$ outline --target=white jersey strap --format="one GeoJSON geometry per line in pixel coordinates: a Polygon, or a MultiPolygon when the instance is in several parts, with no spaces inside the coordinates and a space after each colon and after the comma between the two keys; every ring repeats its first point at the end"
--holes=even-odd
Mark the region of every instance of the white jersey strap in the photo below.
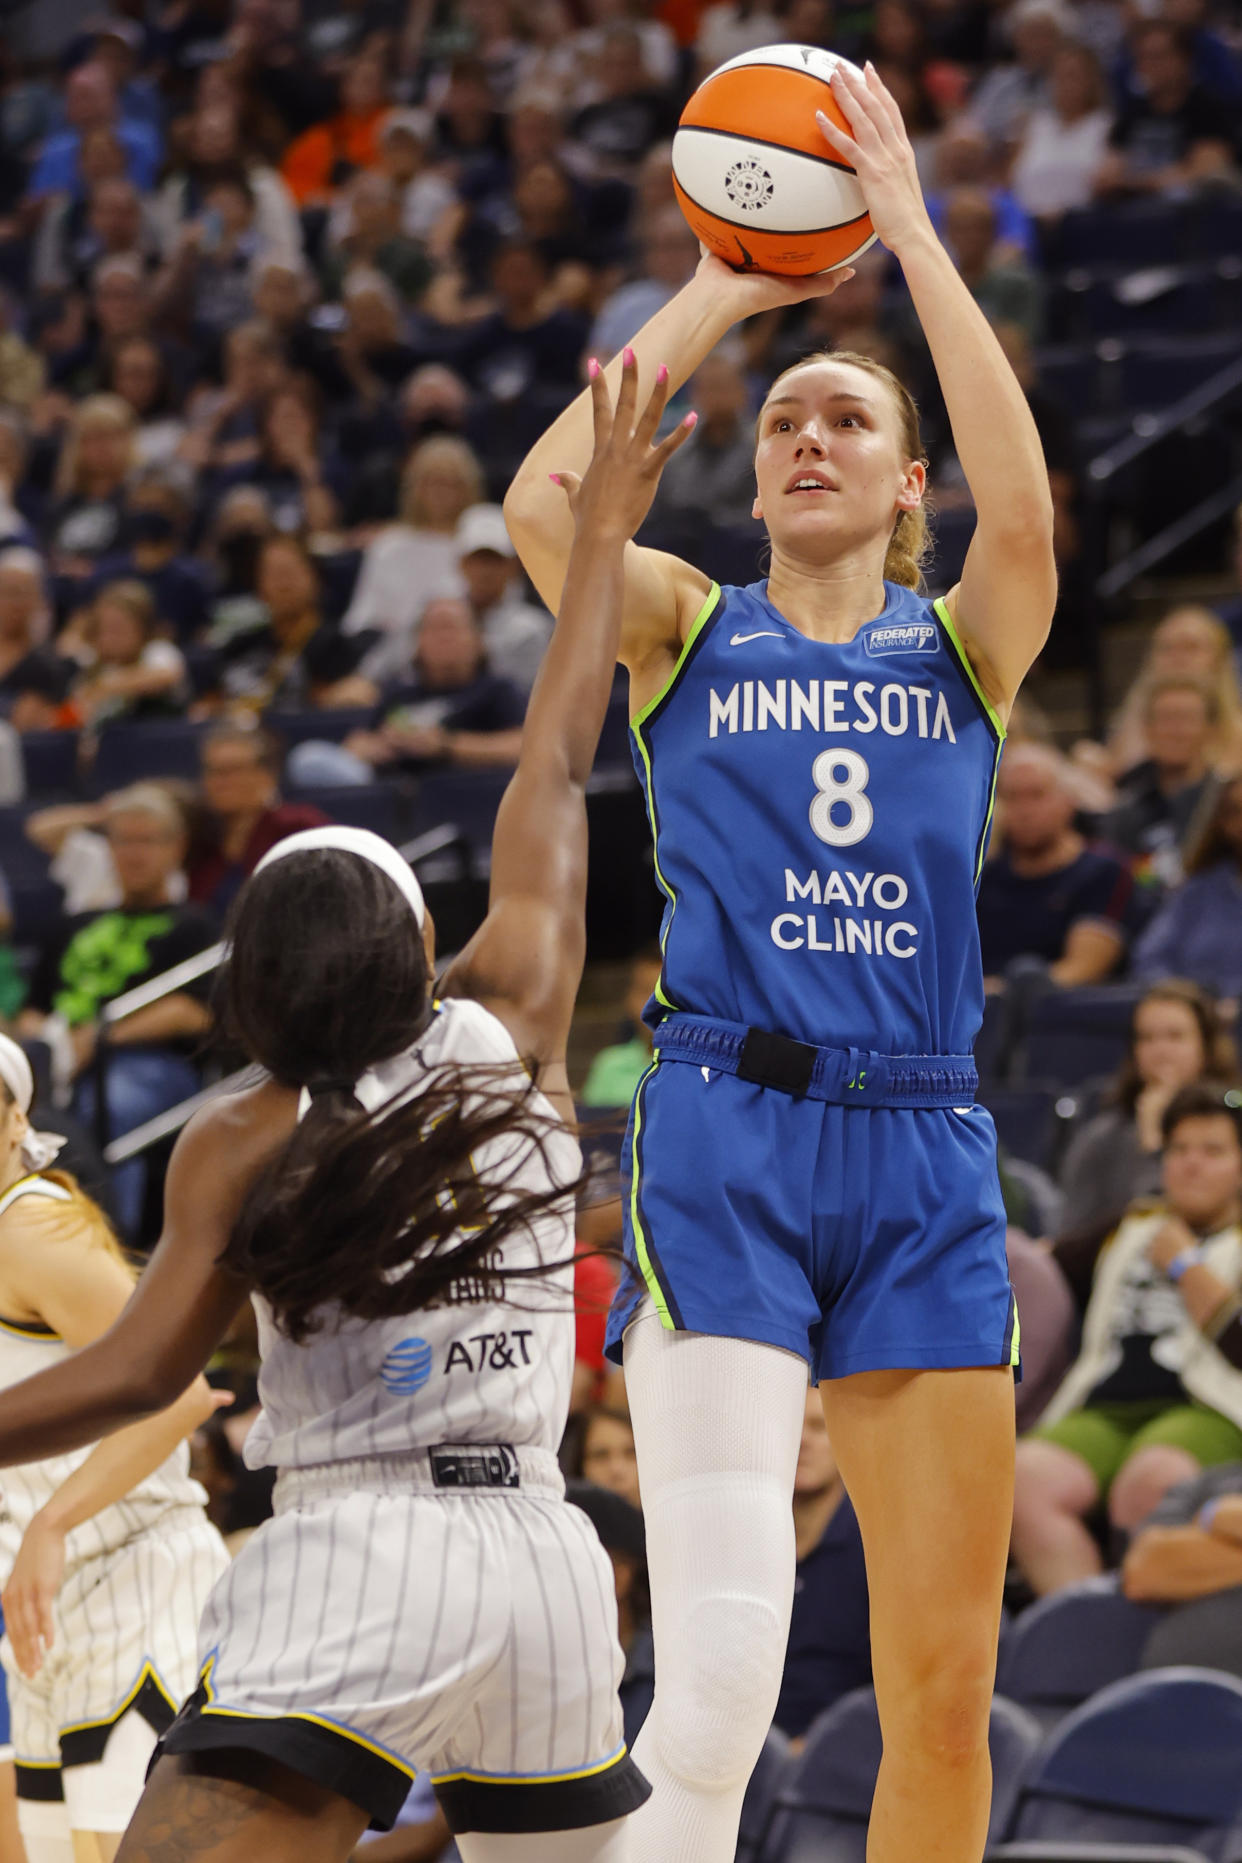
{"type": "Polygon", "coordinates": [[[18,1180],[8,1191],[0,1195],[0,1217],[20,1198],[31,1194],[69,1203],[72,1199],[72,1193],[65,1187],[34,1174],[18,1180]]]}

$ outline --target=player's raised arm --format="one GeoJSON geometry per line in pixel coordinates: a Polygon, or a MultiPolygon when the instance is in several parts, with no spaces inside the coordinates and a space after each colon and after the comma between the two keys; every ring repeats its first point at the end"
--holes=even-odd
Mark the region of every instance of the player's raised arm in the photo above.
{"type": "Polygon", "coordinates": [[[924,203],[911,148],[897,104],[869,63],[863,76],[838,63],[832,89],[854,132],[846,136],[821,112],[819,128],[836,153],[855,168],[877,234],[900,263],[938,375],[959,459],[977,509],[977,525],[959,585],[949,596],[949,605],[989,699],[1006,709],[1046,639],[1055,605],[1056,577],[1052,546],[1052,506],[1043,451],[1026,398],[991,328],[934,231],[924,203]]]}
{"type": "MultiPolygon", "coordinates": [[[[621,628],[627,545],[650,507],[663,466],[690,433],[695,417],[691,414],[659,445],[654,441],[669,392],[668,373],[660,370],[640,412],[637,362],[626,352],[613,409],[604,372],[595,370],[590,388],[594,447],[584,475],[561,469],[550,489],[565,511],[574,534],[555,630],[530,698],[519,764],[502,801],[494,832],[489,915],[444,980],[443,992],[482,999],[509,1027],[521,1052],[555,1068],[560,1065],[583,964],[587,859],[586,790],[611,692],[621,628]]],[[[564,1083],[554,1077],[543,1084],[557,1092],[564,1083]]]]}
{"type": "MultiPolygon", "coordinates": [[[[714,256],[705,256],[691,280],[634,337],[631,351],[637,363],[639,400],[652,391],[658,367],[667,367],[669,393],[679,388],[735,323],[761,312],[831,293],[853,273],[847,269],[814,277],[790,278],[735,271],[714,256]]],[[[505,518],[524,567],[550,609],[558,608],[574,536],[573,515],[549,475],[561,471],[584,472],[592,454],[592,400],[590,390],[582,392],[537,442],[516,474],[505,500],[505,518]]],[[[699,607],[710,583],[702,573],[676,558],[629,543],[625,552],[620,658],[633,670],[664,650],[675,649],[681,633],[699,607]]],[[[606,385],[617,394],[624,359],[618,356],[607,366],[606,385]]]]}

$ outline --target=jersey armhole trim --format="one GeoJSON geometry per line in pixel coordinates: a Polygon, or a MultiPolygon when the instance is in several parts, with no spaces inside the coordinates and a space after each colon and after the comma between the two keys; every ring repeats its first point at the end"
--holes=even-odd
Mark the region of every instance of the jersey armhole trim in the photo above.
{"type": "MultiPolygon", "coordinates": [[[[669,912],[661,931],[661,952],[665,952],[672,914],[676,907],[676,894],[663,873],[660,858],[660,830],[651,759],[651,749],[645,733],[671,699],[691,660],[705,639],[710,625],[723,608],[721,585],[713,582],[691,626],[677,661],[664,687],[631,719],[630,730],[642,761],[646,807],[652,834],[654,871],[658,885],[668,901],[669,912]]],[[[663,1008],[675,1010],[678,1006],[667,992],[663,969],[653,992],[663,1008]]]]}
{"type": "Polygon", "coordinates": [[[721,595],[720,586],[713,581],[688,631],[680,652],[665,684],[640,710],[631,721],[631,729],[637,732],[640,726],[647,726],[652,722],[657,711],[663,707],[679,682],[689,660],[697,649],[707,624],[718,606],[721,595]]]}
{"type": "Polygon", "coordinates": [[[976,698],[1000,744],[1004,744],[1007,734],[1006,727],[983,689],[943,597],[937,597],[933,603],[933,608],[945,629],[952,648],[976,698]]]}
{"type": "Polygon", "coordinates": [[[0,1333],[23,1338],[43,1344],[62,1343],[61,1336],[50,1327],[40,1322],[18,1320],[0,1315],[0,1333]]]}

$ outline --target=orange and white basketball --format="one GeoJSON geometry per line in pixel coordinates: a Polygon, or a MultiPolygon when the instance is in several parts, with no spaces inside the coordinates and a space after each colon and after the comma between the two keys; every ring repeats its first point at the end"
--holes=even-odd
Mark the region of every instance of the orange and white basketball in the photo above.
{"type": "Polygon", "coordinates": [[[704,80],[687,103],[673,142],[672,163],[675,191],[686,220],[704,245],[735,267],[795,276],[807,275],[848,264],[876,238],[854,171],[840,160],[815,123],[818,110],[849,134],[849,127],[829,87],[838,56],[822,48],[784,44],[760,48],[727,62],[704,80]]]}

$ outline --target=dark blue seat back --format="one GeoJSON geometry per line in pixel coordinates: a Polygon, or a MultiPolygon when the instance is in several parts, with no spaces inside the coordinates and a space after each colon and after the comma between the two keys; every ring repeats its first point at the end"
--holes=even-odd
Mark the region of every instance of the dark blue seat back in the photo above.
{"type": "Polygon", "coordinates": [[[1114,1575],[1089,1579],[1044,1598],[1023,1612],[1012,1624],[1002,1646],[998,1664],[997,1691],[1037,1712],[1044,1719],[1061,1717],[1107,1685],[1138,1672],[1146,1640],[1162,1613],[1126,1599],[1114,1575]]]}
{"type": "Polygon", "coordinates": [[[1028,1079],[1054,1082],[1063,1087],[1114,1073],[1123,1059],[1133,1010],[1142,993],[1138,986],[1120,985],[1049,991],[1033,1005],[1023,1047],[1023,1075],[1028,1079]]]}
{"type": "Polygon", "coordinates": [[[1009,1833],[1013,1838],[1089,1838],[1096,1841],[1184,1843],[1212,1859],[1225,1863],[1242,1813],[1242,1681],[1210,1670],[1174,1668],[1149,1672],[1114,1683],[1073,1712],[1052,1734],[1023,1786],[1009,1833]]]}
{"type": "MultiPolygon", "coordinates": [[[[778,1793],[769,1838],[763,1852],[763,1863],[864,1863],[866,1832],[882,1750],[882,1739],[874,1691],[864,1689],[852,1691],[818,1717],[809,1729],[804,1747],[778,1793]]],[[[996,1696],[992,1702],[989,1737],[994,1779],[990,1839],[998,1840],[1008,1825],[1022,1782],[1042,1738],[1038,1723],[1021,1706],[996,1696]]]]}
{"type": "Polygon", "coordinates": [[[26,836],[24,825],[28,810],[22,807],[0,808],[0,870],[9,889],[14,919],[14,942],[26,946],[39,944],[53,932],[62,916],[63,898],[60,887],[51,879],[49,857],[26,836]]]}
{"type": "Polygon", "coordinates": [[[403,800],[393,787],[383,782],[369,784],[289,790],[290,798],[316,806],[332,821],[346,826],[369,830],[396,844],[403,839],[403,800]]]}
{"type": "Polygon", "coordinates": [[[777,1793],[790,1765],[789,1740],[778,1728],[774,1727],[769,1731],[748,1785],[742,1807],[735,1863],[750,1863],[750,1859],[758,1859],[772,1814],[777,1793]]]}
{"type": "Polygon", "coordinates": [[[107,727],[100,733],[97,753],[90,777],[90,786],[95,795],[104,795],[135,782],[155,778],[176,778],[195,782],[199,775],[200,764],[199,745],[207,725],[178,720],[154,721],[107,727]]]}
{"type": "Polygon", "coordinates": [[[76,795],[80,787],[78,757],[79,735],[74,731],[46,730],[22,733],[21,742],[27,797],[44,801],[56,798],[68,799],[76,795]]]}
{"type": "Polygon", "coordinates": [[[1048,1082],[1026,1082],[1016,1085],[1002,1085],[981,1081],[978,1098],[992,1115],[1001,1147],[1008,1153],[1049,1172],[1053,1167],[1059,1144],[1059,1124],[1056,1108],[1060,1093],[1056,1086],[1048,1082]]]}
{"type": "Polygon", "coordinates": [[[485,867],[490,860],[491,841],[498,807],[511,776],[508,772],[448,772],[429,774],[420,785],[409,833],[418,834],[442,825],[455,825],[469,845],[475,861],[485,867]]]}
{"type": "Polygon", "coordinates": [[[264,726],[280,743],[286,753],[305,741],[316,740],[340,743],[353,731],[367,728],[374,714],[374,707],[349,707],[302,711],[271,711],[264,715],[264,726]]]}

